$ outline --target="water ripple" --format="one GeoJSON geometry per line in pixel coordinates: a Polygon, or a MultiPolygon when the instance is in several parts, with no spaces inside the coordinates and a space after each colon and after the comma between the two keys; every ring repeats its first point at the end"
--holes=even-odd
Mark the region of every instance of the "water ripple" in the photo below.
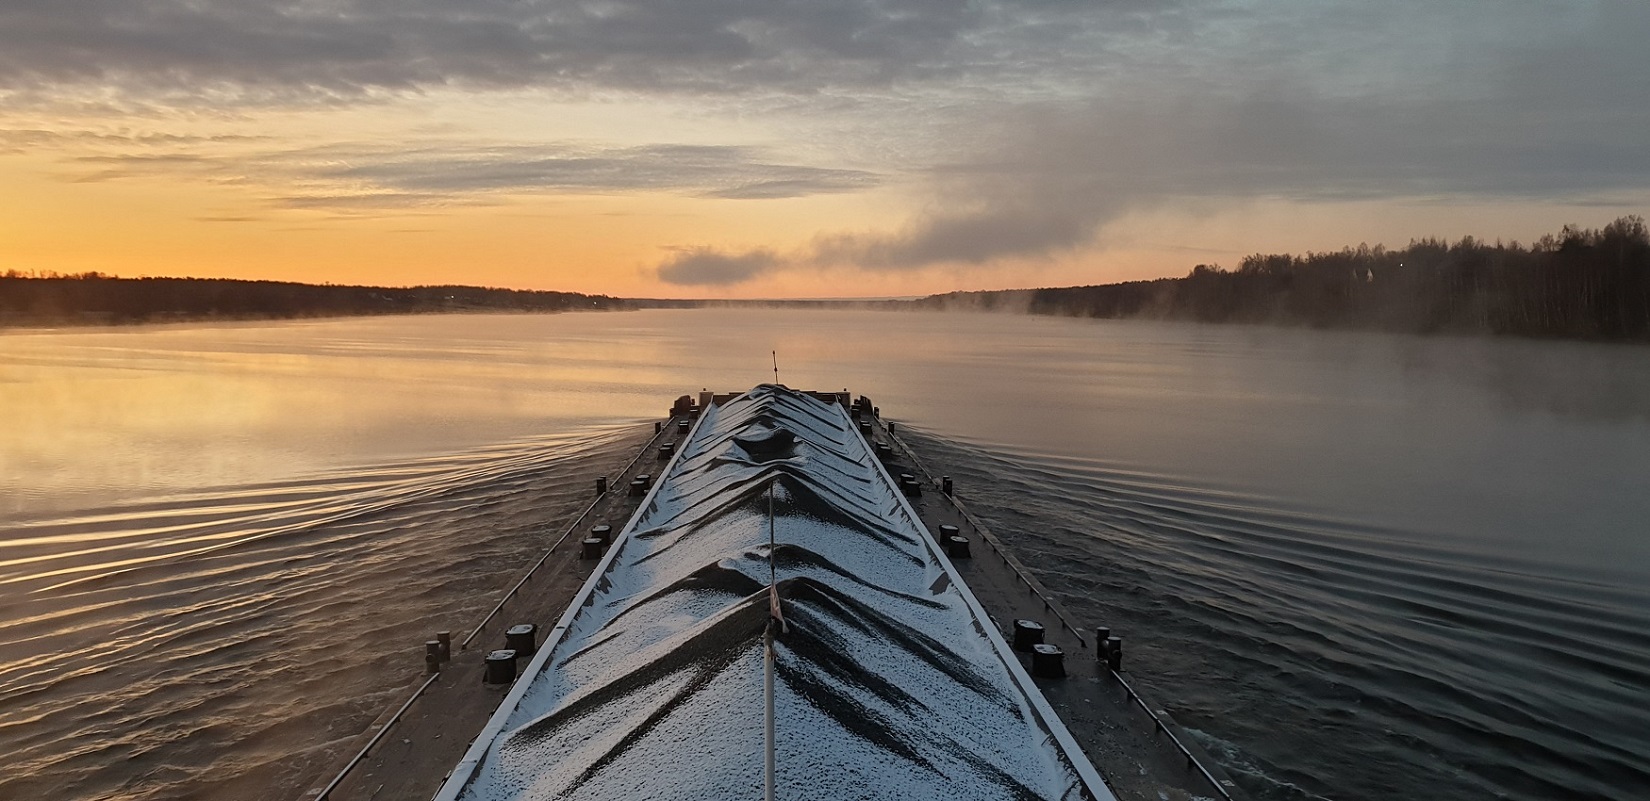
{"type": "Polygon", "coordinates": [[[420,642],[436,629],[462,630],[473,623],[588,498],[588,477],[621,464],[646,432],[629,426],[600,428],[301,480],[213,490],[53,518],[39,518],[0,530],[0,724],[0,747],[9,757],[0,778],[0,798],[289,798],[299,792],[422,671],[420,642]]]}
{"type": "Polygon", "coordinates": [[[1650,786],[1650,639],[1650,594],[1605,571],[1526,561],[1478,543],[1360,524],[1262,497],[1122,469],[1101,460],[1057,456],[983,443],[946,441],[907,427],[924,457],[954,476],[961,492],[1083,620],[1110,625],[1125,638],[1136,679],[1193,731],[1252,795],[1259,799],[1622,798],[1623,788],[1650,786]]]}

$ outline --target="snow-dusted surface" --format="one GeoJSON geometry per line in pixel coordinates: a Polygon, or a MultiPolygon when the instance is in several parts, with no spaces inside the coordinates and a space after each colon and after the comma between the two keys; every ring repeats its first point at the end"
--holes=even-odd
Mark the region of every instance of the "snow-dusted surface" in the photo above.
{"type": "Polygon", "coordinates": [[[843,407],[765,384],[719,407],[709,408],[573,609],[568,613],[437,798],[487,799],[759,799],[763,781],[763,636],[768,613],[769,484],[773,484],[778,586],[789,631],[778,639],[776,709],[777,799],[1072,799],[1083,797],[1085,780],[1102,799],[1110,796],[1080,755],[1073,760],[1045,721],[1047,707],[1021,689],[1026,683],[935,551],[931,540],[878,467],[843,407]]]}

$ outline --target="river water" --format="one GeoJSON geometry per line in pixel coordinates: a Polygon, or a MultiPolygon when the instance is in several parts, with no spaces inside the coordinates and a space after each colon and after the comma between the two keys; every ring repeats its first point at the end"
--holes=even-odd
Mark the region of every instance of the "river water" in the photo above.
{"type": "Polygon", "coordinates": [[[590,477],[617,468],[677,394],[742,388],[773,378],[772,351],[787,385],[868,394],[1082,620],[1125,636],[1129,671],[1255,798],[1639,798],[1650,778],[1650,348],[968,314],[780,310],[659,311],[541,316],[435,316],[0,333],[0,752],[0,798],[294,799],[317,781],[351,738],[403,695],[422,669],[419,643],[437,628],[464,632],[587,500],[590,477]]]}

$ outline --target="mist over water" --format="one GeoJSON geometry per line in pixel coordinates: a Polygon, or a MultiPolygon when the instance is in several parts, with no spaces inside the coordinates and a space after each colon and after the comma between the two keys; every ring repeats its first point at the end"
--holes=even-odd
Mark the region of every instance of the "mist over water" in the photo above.
{"type": "Polygon", "coordinates": [[[771,381],[773,349],[787,385],[868,394],[1087,623],[1107,623],[1127,639],[1126,667],[1259,798],[1631,798],[1650,778],[1650,500],[1650,351],[1642,348],[968,314],[709,310],[539,316],[419,317],[0,333],[0,749],[15,756],[0,774],[0,797],[129,798],[292,798],[346,741],[397,700],[421,669],[417,644],[438,626],[464,632],[586,501],[589,476],[614,468],[677,394],[771,381]]]}

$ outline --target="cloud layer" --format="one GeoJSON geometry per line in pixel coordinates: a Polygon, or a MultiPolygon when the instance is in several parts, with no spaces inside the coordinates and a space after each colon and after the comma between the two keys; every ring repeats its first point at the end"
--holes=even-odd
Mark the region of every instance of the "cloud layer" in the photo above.
{"type": "MultiPolygon", "coordinates": [[[[1226,54],[1226,75],[1240,75],[1247,64],[1271,80],[1200,80],[1073,100],[1026,102],[1015,109],[1019,119],[957,163],[937,164],[926,173],[931,208],[888,230],[827,232],[740,275],[744,281],[782,270],[849,266],[872,271],[904,271],[944,265],[968,267],[1005,259],[1038,259],[1093,245],[1105,226],[1131,211],[1187,202],[1237,203],[1260,198],[1312,203],[1395,198],[1437,203],[1565,200],[1575,203],[1650,201],[1650,137],[1650,83],[1632,76],[1650,74],[1650,50],[1634,43],[1650,40],[1650,5],[1600,2],[1535,39],[1517,37],[1450,56],[1454,84],[1425,73],[1430,62],[1397,69],[1373,88],[1356,82],[1360,74],[1315,73],[1311,50],[1293,56],[1300,61],[1259,69],[1245,53],[1226,54]]],[[[660,272],[665,281],[727,284],[724,274],[660,272]]],[[[699,255],[746,263],[739,252],[706,253],[699,255]]]]}
{"type": "Polygon", "coordinates": [[[83,131],[0,130],[0,150],[19,151],[49,143],[108,151],[69,157],[66,180],[89,183],[186,172],[210,181],[259,184],[288,191],[271,199],[283,207],[348,209],[397,208],[480,202],[497,195],[665,192],[708,198],[741,199],[789,198],[863,190],[877,185],[880,176],[861,170],[824,168],[782,163],[753,147],[662,145],[619,147],[567,144],[472,144],[441,142],[390,144],[345,143],[300,149],[245,149],[246,139],[230,139],[236,150],[221,153],[222,137],[121,136],[83,131]]]}
{"type": "Polygon", "coordinates": [[[0,153],[79,148],[66,170],[72,179],[91,182],[162,173],[267,185],[278,207],[358,210],[494,202],[522,194],[653,193],[757,202],[885,188],[910,199],[909,211],[874,229],[825,224],[811,238],[742,251],[705,243],[668,243],[657,277],[679,285],[729,286],[784,270],[845,268],[900,273],[942,266],[978,269],[1103,247],[1106,226],[1137,210],[1275,199],[1311,204],[1373,199],[1431,203],[1561,201],[1584,203],[1650,202],[1650,5],[1638,0],[1508,0],[1494,7],[1432,0],[1292,0],[614,0],[285,0],[13,0],[0,6],[0,104],[48,110],[71,100],[116,108],[139,103],[163,120],[229,107],[256,118],[302,106],[348,109],[425,97],[508,90],[568,102],[615,93],[638,105],[657,100],[721,122],[737,144],[674,145],[664,118],[657,144],[403,137],[395,143],[234,144],[163,130],[119,142],[116,134],[22,125],[0,135],[0,153]]]}
{"type": "Polygon", "coordinates": [[[13,0],[0,7],[0,86],[15,88],[74,82],[197,92],[201,87],[232,85],[249,92],[289,97],[300,93],[349,94],[461,83],[484,87],[597,85],[648,90],[728,91],[756,85],[804,90],[830,85],[880,83],[944,65],[944,53],[960,34],[980,25],[981,5],[949,0],[839,0],[827,4],[789,0],[604,0],[600,3],[484,0],[456,3],[437,0],[13,0]]]}

